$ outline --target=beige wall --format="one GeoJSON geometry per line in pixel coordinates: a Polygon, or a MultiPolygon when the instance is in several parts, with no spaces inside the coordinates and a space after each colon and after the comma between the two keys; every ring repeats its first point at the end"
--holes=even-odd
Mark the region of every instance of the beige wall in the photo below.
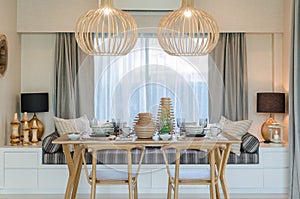
{"type": "MultiPolygon", "coordinates": [[[[283,12],[285,0],[228,0],[224,1],[216,0],[195,0],[195,5],[213,15],[217,19],[221,32],[283,32],[283,12]]],[[[63,32],[73,32],[78,18],[89,9],[97,7],[97,0],[53,0],[49,1],[33,0],[18,0],[18,32],[54,32],[58,31],[63,32]]],[[[157,26],[161,17],[151,14],[151,20],[142,16],[139,12],[138,14],[133,14],[137,21],[139,27],[152,27],[157,26]]],[[[146,1],[136,0],[115,0],[116,7],[120,8],[125,4],[134,4],[131,6],[135,9],[148,9],[146,1]]],[[[156,7],[174,8],[174,5],[168,6],[165,0],[147,0],[149,2],[156,7]]],[[[180,0],[172,0],[177,8],[180,0]]]]}
{"type": "Polygon", "coordinates": [[[21,58],[20,49],[20,38],[16,31],[17,17],[17,0],[0,0],[0,19],[1,23],[0,30],[0,34],[6,34],[8,41],[8,68],[4,77],[5,78],[0,78],[0,146],[4,144],[5,140],[9,140],[10,130],[10,122],[13,117],[13,114],[19,110],[19,105],[17,104],[20,91],[21,70],[20,63],[20,56],[21,58]]]}

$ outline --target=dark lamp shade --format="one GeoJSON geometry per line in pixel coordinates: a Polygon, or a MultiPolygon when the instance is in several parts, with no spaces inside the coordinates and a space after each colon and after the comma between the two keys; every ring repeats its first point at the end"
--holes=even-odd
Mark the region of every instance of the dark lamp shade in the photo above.
{"type": "Polygon", "coordinates": [[[266,92],[262,93],[257,93],[257,112],[266,113],[285,113],[285,93],[266,92]]]}
{"type": "Polygon", "coordinates": [[[49,110],[48,93],[21,93],[21,112],[30,112],[34,113],[39,112],[48,112],[49,110]]]}

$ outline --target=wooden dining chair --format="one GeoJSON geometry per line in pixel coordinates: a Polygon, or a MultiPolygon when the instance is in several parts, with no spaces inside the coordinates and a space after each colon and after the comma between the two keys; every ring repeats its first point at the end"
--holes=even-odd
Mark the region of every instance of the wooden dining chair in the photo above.
{"type": "Polygon", "coordinates": [[[216,161],[216,159],[220,153],[217,152],[221,146],[217,144],[211,143],[192,143],[194,142],[188,143],[178,143],[174,142],[166,145],[161,148],[164,159],[166,165],[168,176],[168,188],[167,199],[171,199],[172,191],[173,189],[174,199],[178,199],[178,195],[179,185],[209,185],[210,191],[210,199],[220,198],[220,195],[218,185],[218,173],[219,169],[218,166],[221,165],[218,158],[216,161]],[[206,168],[194,170],[180,170],[180,155],[182,151],[188,149],[199,150],[203,150],[207,151],[207,153],[209,160],[209,169],[206,168]],[[176,149],[175,164],[175,168],[170,168],[170,164],[174,162],[168,162],[167,149],[176,149]]]}
{"type": "Polygon", "coordinates": [[[100,145],[94,144],[86,144],[82,151],[83,160],[86,176],[88,181],[91,186],[90,199],[96,199],[96,185],[128,185],[129,199],[138,199],[138,177],[141,165],[143,160],[145,147],[143,146],[132,144],[120,144],[116,145],[109,143],[111,144],[104,144],[100,145]],[[114,169],[100,169],[97,165],[97,152],[102,150],[123,150],[127,152],[127,170],[122,170],[122,171],[114,169]],[[132,150],[136,148],[141,149],[141,153],[137,167],[138,168],[133,170],[132,155],[132,150]],[[86,149],[90,151],[92,155],[92,166],[89,172],[89,170],[85,158],[86,149]]]}

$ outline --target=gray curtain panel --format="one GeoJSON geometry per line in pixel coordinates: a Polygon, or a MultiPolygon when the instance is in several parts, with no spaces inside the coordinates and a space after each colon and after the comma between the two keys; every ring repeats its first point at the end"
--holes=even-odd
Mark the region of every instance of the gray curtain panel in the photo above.
{"type": "Polygon", "coordinates": [[[80,79],[80,67],[82,63],[86,60],[87,55],[80,49],[76,42],[74,33],[57,33],[56,37],[55,70],[55,85],[55,116],[63,118],[75,118],[80,116],[86,112],[89,113],[92,109],[93,102],[89,101],[84,101],[83,103],[83,98],[80,96],[84,96],[88,99],[93,99],[93,87],[88,89],[88,85],[93,85],[93,72],[89,78],[84,78],[89,80],[84,87],[77,85],[80,79]],[[86,111],[82,110],[85,103],[87,106],[86,111]],[[80,92],[84,92],[85,95],[81,95],[80,92]],[[91,96],[89,98],[86,96],[91,96]]]}
{"type": "Polygon", "coordinates": [[[210,121],[215,122],[219,121],[220,116],[222,115],[233,121],[247,119],[248,117],[248,90],[247,67],[246,44],[245,33],[221,33],[218,43],[214,50],[210,53],[209,66],[209,81],[210,103],[210,121]]]}
{"type": "Polygon", "coordinates": [[[300,80],[300,27],[300,4],[299,0],[293,0],[292,7],[292,22],[291,24],[292,28],[291,33],[291,51],[290,74],[289,97],[289,146],[290,158],[289,193],[289,199],[299,199],[300,193],[300,125],[300,94],[299,90],[300,80]]]}

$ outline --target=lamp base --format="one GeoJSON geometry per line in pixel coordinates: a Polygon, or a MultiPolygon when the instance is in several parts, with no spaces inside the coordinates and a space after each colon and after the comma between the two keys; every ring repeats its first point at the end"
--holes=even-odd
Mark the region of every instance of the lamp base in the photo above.
{"type": "Polygon", "coordinates": [[[274,123],[276,123],[276,119],[275,121],[271,116],[262,124],[261,129],[261,134],[265,141],[263,142],[268,143],[270,143],[271,142],[270,137],[269,129],[268,126],[274,123]]]}
{"type": "Polygon", "coordinates": [[[43,123],[39,120],[35,114],[34,114],[33,118],[29,121],[30,134],[29,135],[31,141],[32,135],[32,131],[31,129],[33,125],[33,121],[36,120],[36,123],[38,127],[37,136],[37,137],[40,142],[44,132],[44,127],[43,123]]]}

